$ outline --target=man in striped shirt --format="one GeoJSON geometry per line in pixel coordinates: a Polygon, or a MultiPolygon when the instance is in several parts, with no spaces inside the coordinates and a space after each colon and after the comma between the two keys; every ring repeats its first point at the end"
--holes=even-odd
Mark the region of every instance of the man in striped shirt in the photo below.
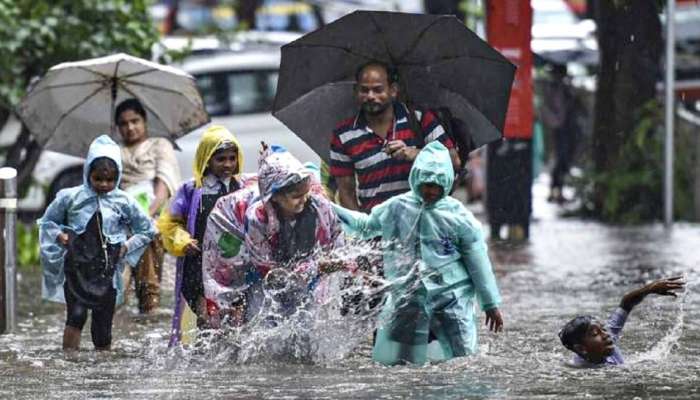
{"type": "Polygon", "coordinates": [[[355,93],[361,109],[356,116],[343,121],[334,129],[330,149],[330,173],[336,179],[340,204],[346,208],[368,212],[375,206],[392,197],[409,190],[408,176],[412,165],[421,147],[433,140],[439,140],[449,149],[455,166],[459,166],[459,160],[453,144],[434,112],[411,110],[404,104],[396,101],[398,90],[395,73],[387,66],[379,62],[371,62],[359,68],[356,77],[355,93]],[[409,112],[415,112],[415,121],[420,124],[421,132],[415,132],[409,116],[409,112]]]}

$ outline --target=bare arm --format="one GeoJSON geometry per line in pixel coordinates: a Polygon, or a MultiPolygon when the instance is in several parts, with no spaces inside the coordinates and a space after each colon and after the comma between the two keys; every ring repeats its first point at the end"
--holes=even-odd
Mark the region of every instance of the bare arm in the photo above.
{"type": "Polygon", "coordinates": [[[336,177],[338,189],[338,198],[340,205],[346,208],[353,210],[359,210],[359,205],[357,200],[355,184],[355,176],[336,177]]]}
{"type": "Polygon", "coordinates": [[[149,216],[155,216],[160,209],[162,205],[166,202],[170,195],[167,185],[159,178],[154,178],[154,195],[155,197],[149,208],[149,216]]]}
{"type": "Polygon", "coordinates": [[[629,312],[645,298],[649,294],[654,294],[677,297],[675,290],[682,290],[685,286],[685,282],[681,280],[680,276],[670,278],[658,280],[650,283],[640,288],[627,293],[621,300],[620,307],[629,312]]]}

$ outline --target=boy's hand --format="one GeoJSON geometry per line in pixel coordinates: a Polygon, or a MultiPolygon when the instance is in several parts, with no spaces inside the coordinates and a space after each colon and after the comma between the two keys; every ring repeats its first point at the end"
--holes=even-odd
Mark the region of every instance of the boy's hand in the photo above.
{"type": "Polygon", "coordinates": [[[198,246],[198,242],[196,239],[192,239],[192,241],[186,245],[185,249],[185,253],[186,253],[191,256],[196,255],[201,252],[200,248],[198,246]]]}
{"type": "Polygon", "coordinates": [[[685,282],[681,280],[682,278],[680,275],[675,277],[658,280],[650,283],[644,287],[647,293],[653,293],[659,295],[678,297],[674,291],[682,291],[685,287],[685,282]]]}
{"type": "Polygon", "coordinates": [[[485,311],[486,317],[485,325],[489,326],[489,330],[497,333],[503,331],[503,321],[502,316],[498,308],[494,308],[489,310],[485,311]]]}
{"type": "Polygon", "coordinates": [[[69,241],[69,237],[68,233],[62,232],[57,235],[57,240],[60,244],[64,246],[64,247],[68,245],[69,241]]]}
{"type": "Polygon", "coordinates": [[[681,280],[680,276],[658,280],[650,283],[640,288],[625,294],[621,300],[620,307],[629,312],[644,299],[647,295],[652,293],[660,295],[677,297],[677,294],[673,291],[682,290],[685,286],[685,282],[681,280]]]}

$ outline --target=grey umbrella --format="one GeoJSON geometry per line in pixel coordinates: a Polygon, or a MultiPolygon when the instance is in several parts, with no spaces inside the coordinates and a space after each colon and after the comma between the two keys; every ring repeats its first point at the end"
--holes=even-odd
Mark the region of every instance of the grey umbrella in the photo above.
{"type": "Polygon", "coordinates": [[[209,116],[204,108],[203,101],[192,76],[175,68],[155,63],[125,54],[116,54],[109,56],[74,62],[67,62],[54,66],[34,86],[24,98],[18,108],[18,113],[43,148],[81,157],[85,155],[93,139],[104,133],[110,134],[119,143],[121,138],[114,125],[115,106],[127,98],[138,98],[146,110],[150,136],[163,137],[174,140],[209,122],[209,116]]]}
{"type": "Polygon", "coordinates": [[[448,108],[458,127],[456,134],[469,136],[474,145],[479,146],[500,139],[515,71],[515,66],[453,16],[446,16],[368,11],[357,11],[282,47],[282,57],[277,92],[273,107],[273,114],[301,138],[324,159],[328,161],[331,132],[340,120],[353,116],[358,111],[353,94],[354,76],[358,67],[370,61],[379,61],[395,66],[400,76],[402,97],[418,107],[433,108],[448,108]]]}

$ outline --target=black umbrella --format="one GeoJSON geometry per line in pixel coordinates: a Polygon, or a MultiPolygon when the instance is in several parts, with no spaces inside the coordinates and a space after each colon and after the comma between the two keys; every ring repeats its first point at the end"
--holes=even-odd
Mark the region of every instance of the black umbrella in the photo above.
{"type": "Polygon", "coordinates": [[[469,135],[476,147],[501,138],[515,68],[510,62],[453,16],[444,16],[387,12],[357,11],[282,47],[282,57],[277,91],[272,114],[292,130],[325,160],[329,161],[329,144],[332,130],[339,121],[354,115],[358,108],[353,95],[354,76],[358,67],[370,61],[381,61],[397,68],[401,84],[401,97],[418,107],[435,109],[448,108],[459,131],[454,134],[469,135]]]}

